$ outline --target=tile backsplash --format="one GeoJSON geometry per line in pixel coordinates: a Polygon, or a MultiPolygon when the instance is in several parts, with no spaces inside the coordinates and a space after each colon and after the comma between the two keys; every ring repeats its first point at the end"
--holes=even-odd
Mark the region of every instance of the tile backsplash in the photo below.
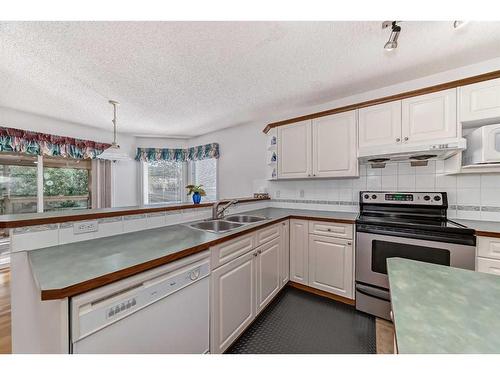
{"type": "Polygon", "coordinates": [[[453,218],[500,221],[500,174],[478,174],[444,175],[444,161],[429,161],[428,166],[413,167],[407,162],[390,163],[384,168],[374,168],[364,165],[360,165],[360,177],[347,179],[268,181],[268,190],[276,206],[347,211],[358,211],[359,192],[364,190],[433,191],[442,191],[447,192],[449,204],[448,217],[453,218]]]}

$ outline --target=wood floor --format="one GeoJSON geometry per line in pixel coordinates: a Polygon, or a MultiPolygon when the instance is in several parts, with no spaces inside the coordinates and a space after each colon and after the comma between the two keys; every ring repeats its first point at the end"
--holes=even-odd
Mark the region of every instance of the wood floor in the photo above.
{"type": "Polygon", "coordinates": [[[0,354],[6,354],[11,353],[11,317],[10,294],[10,272],[8,268],[6,269],[0,269],[0,354]]]}
{"type": "MultiPolygon", "coordinates": [[[[0,354],[6,354],[11,353],[11,321],[10,290],[10,272],[8,268],[6,269],[0,269],[0,354]]],[[[389,322],[376,318],[376,342],[377,354],[389,354],[393,353],[393,336],[394,332],[393,325],[389,322]]]]}

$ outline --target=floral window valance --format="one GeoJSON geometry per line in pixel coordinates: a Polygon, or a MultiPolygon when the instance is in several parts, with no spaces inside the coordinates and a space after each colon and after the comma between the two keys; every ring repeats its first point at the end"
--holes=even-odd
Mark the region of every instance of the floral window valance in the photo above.
{"type": "Polygon", "coordinates": [[[219,144],[217,143],[207,144],[184,149],[176,148],[177,149],[157,148],[137,148],[136,161],[157,161],[161,160],[176,161],[187,161],[200,160],[212,158],[219,159],[219,144]]]}
{"type": "Polygon", "coordinates": [[[35,132],[5,127],[0,127],[0,152],[16,152],[31,155],[36,155],[59,156],[77,159],[93,159],[111,145],[92,141],[35,132]]]}

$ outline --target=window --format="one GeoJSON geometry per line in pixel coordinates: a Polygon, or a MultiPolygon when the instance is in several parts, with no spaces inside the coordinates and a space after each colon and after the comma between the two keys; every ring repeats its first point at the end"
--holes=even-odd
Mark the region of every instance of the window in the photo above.
{"type": "Polygon", "coordinates": [[[10,153],[0,153],[0,190],[1,194],[0,201],[0,214],[37,213],[37,168],[38,158],[35,156],[27,156],[10,153]]]}
{"type": "Polygon", "coordinates": [[[185,178],[184,177],[185,163],[183,162],[160,160],[145,163],[144,170],[144,177],[145,189],[144,204],[167,203],[177,203],[183,201],[184,185],[185,178]]]}
{"type": "Polygon", "coordinates": [[[197,185],[202,185],[207,195],[203,198],[210,201],[217,201],[217,159],[207,159],[195,161],[191,161],[191,183],[197,185]]]}
{"type": "Polygon", "coordinates": [[[15,214],[41,212],[59,210],[91,208],[91,160],[86,160],[69,159],[60,157],[36,156],[30,156],[11,153],[0,153],[0,214],[15,214]],[[38,178],[39,171],[43,178],[38,178]],[[43,200],[38,198],[43,196],[43,200]]]}
{"type": "Polygon", "coordinates": [[[186,194],[185,186],[189,184],[194,184],[198,185],[202,184],[207,194],[203,199],[209,201],[217,200],[217,159],[204,159],[204,160],[185,162],[160,160],[160,161],[143,162],[143,204],[174,203],[188,202],[190,199],[186,194]]]}
{"type": "Polygon", "coordinates": [[[82,160],[48,157],[43,157],[43,201],[44,211],[48,211],[91,208],[90,184],[91,164],[91,160],[82,160]]]}

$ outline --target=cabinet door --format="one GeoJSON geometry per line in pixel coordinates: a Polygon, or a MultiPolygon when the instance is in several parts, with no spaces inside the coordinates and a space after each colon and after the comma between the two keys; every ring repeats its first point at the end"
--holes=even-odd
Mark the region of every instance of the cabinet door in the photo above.
{"type": "Polygon", "coordinates": [[[338,239],[330,237],[314,235],[309,235],[309,286],[339,295],[351,299],[353,298],[353,254],[352,243],[350,240],[338,239]]]}
{"type": "Polygon", "coordinates": [[[478,272],[487,273],[500,276],[500,260],[492,259],[478,257],[476,258],[477,262],[477,270],[478,272]]]}
{"type": "Polygon", "coordinates": [[[281,286],[283,286],[289,281],[290,263],[290,250],[289,221],[287,220],[281,223],[280,246],[281,255],[280,256],[280,268],[281,282],[281,286]]]}
{"type": "Polygon", "coordinates": [[[359,109],[358,113],[359,149],[381,146],[396,145],[401,143],[401,100],[382,104],[359,109]]]}
{"type": "Polygon", "coordinates": [[[256,305],[258,313],[265,307],[280,290],[280,239],[276,238],[268,243],[256,249],[258,255],[256,258],[256,289],[257,301],[256,305]]]}
{"type": "Polygon", "coordinates": [[[356,111],[351,111],[334,115],[322,117],[313,120],[312,126],[313,140],[312,152],[313,168],[313,177],[345,177],[358,176],[357,141],[356,111]]]}
{"type": "Polygon", "coordinates": [[[456,89],[451,89],[430,94],[404,99],[402,102],[402,131],[403,143],[417,143],[425,141],[431,141],[448,138],[454,138],[458,137],[458,125],[456,115],[457,104],[456,89]]]}
{"type": "Polygon", "coordinates": [[[499,78],[465,86],[459,88],[460,96],[460,116],[459,121],[463,123],[472,123],[485,124],[500,120],[500,78],[499,78]]]}
{"type": "Polygon", "coordinates": [[[312,144],[311,139],[311,119],[293,124],[278,127],[278,178],[302,178],[311,176],[312,172],[312,165],[311,158],[312,154],[311,149],[312,144]]]}
{"type": "Polygon", "coordinates": [[[249,252],[211,272],[211,345],[210,349],[211,353],[220,353],[224,352],[252,321],[256,313],[255,302],[256,298],[255,289],[256,262],[255,261],[254,251],[249,252]]]}
{"type": "Polygon", "coordinates": [[[308,281],[308,220],[291,219],[290,222],[290,280],[299,283],[307,285],[308,281]]]}

